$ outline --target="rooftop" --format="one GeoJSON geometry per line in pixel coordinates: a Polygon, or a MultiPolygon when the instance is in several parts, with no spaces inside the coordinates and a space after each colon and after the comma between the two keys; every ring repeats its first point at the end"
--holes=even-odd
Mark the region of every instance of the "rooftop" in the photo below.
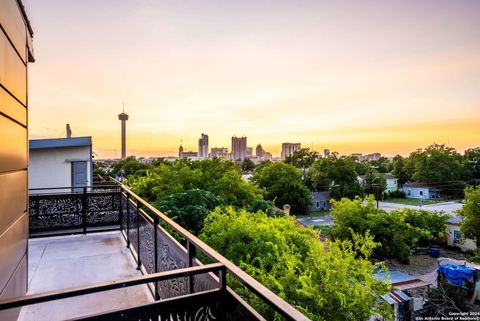
{"type": "Polygon", "coordinates": [[[92,138],[89,136],[85,137],[63,138],[47,139],[43,139],[29,140],[29,150],[38,149],[61,148],[71,147],[86,146],[92,146],[92,138]]]}

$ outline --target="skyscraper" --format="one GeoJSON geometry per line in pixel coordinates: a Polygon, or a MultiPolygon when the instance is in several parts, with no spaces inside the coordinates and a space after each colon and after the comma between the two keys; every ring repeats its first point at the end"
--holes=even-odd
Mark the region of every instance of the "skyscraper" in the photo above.
{"type": "Polygon", "coordinates": [[[232,144],[231,148],[232,152],[232,160],[236,161],[237,160],[242,160],[244,159],[246,155],[247,143],[247,137],[239,137],[233,136],[232,139],[232,144]]]}
{"type": "Polygon", "coordinates": [[[288,157],[292,156],[295,151],[297,151],[301,149],[301,144],[299,143],[282,143],[282,148],[281,157],[282,159],[286,159],[288,157]]]}
{"type": "Polygon", "coordinates": [[[200,139],[199,137],[198,146],[198,157],[203,158],[208,158],[209,145],[208,140],[208,135],[202,133],[200,139]]]}
{"type": "Polygon", "coordinates": [[[127,114],[122,111],[122,113],[118,115],[118,118],[121,122],[121,158],[124,159],[126,158],[126,122],[129,118],[128,114],[127,114]]]}
{"type": "Polygon", "coordinates": [[[262,146],[263,145],[259,144],[256,147],[256,156],[259,158],[263,158],[265,155],[265,151],[262,146]]]}

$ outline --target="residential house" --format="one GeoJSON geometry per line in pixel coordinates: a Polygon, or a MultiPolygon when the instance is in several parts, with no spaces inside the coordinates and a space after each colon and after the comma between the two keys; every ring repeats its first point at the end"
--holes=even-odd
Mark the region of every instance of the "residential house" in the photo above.
{"type": "Polygon", "coordinates": [[[76,187],[91,186],[93,182],[92,137],[75,137],[73,138],[45,139],[29,140],[29,188],[41,188],[76,187]]]}
{"type": "Polygon", "coordinates": [[[330,209],[331,208],[330,199],[330,192],[328,191],[324,191],[320,192],[312,192],[311,199],[310,211],[325,211],[330,209]]]}
{"type": "Polygon", "coordinates": [[[460,224],[462,220],[462,216],[458,215],[447,220],[446,224],[447,226],[446,230],[447,240],[447,244],[450,246],[454,246],[459,247],[462,251],[469,250],[475,250],[476,246],[475,241],[470,239],[463,239],[460,229],[460,224]]]}
{"type": "MultiPolygon", "coordinates": [[[[387,193],[393,192],[398,190],[399,189],[398,185],[398,181],[397,177],[390,175],[392,174],[384,173],[379,173],[379,175],[383,175],[386,181],[386,188],[384,192],[387,193]]],[[[360,185],[365,186],[366,182],[366,177],[365,175],[361,175],[357,177],[357,179],[360,185]]]]}
{"type": "Polygon", "coordinates": [[[441,189],[434,186],[422,183],[412,182],[404,184],[403,189],[407,198],[428,199],[436,199],[441,197],[441,189]]]}

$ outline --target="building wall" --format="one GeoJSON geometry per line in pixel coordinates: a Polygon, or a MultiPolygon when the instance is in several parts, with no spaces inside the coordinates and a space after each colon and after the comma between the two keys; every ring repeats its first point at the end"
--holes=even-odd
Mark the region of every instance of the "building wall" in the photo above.
{"type": "Polygon", "coordinates": [[[460,226],[455,224],[447,224],[447,244],[451,246],[457,246],[464,251],[467,250],[475,250],[476,246],[475,241],[470,239],[458,241],[458,238],[456,238],[456,233],[461,236],[460,230],[460,226]]]}
{"type": "Polygon", "coordinates": [[[398,189],[398,180],[396,179],[386,179],[386,182],[387,184],[385,192],[390,192],[397,191],[398,189]]]}
{"type": "Polygon", "coordinates": [[[72,161],[76,161],[87,160],[87,185],[92,185],[93,174],[91,171],[92,166],[90,146],[80,146],[78,147],[39,149],[30,150],[29,167],[29,188],[69,187],[72,185],[72,161]]]}
{"type": "Polygon", "coordinates": [[[281,156],[282,159],[286,159],[288,157],[292,156],[294,152],[300,150],[301,148],[301,144],[299,143],[282,143],[282,147],[281,156]]]}
{"type": "Polygon", "coordinates": [[[428,187],[423,188],[421,187],[403,187],[403,191],[404,191],[407,198],[417,198],[419,199],[423,197],[423,199],[428,199],[430,198],[429,189],[428,187]]]}
{"type": "MultiPolygon", "coordinates": [[[[27,63],[33,59],[31,53],[31,35],[28,29],[26,20],[18,0],[0,0],[0,7],[0,301],[12,297],[24,295],[27,289],[27,253],[28,231],[27,193],[28,141],[27,115],[28,111],[27,84],[27,63]]],[[[16,319],[19,309],[0,312],[0,320],[16,319]]]]}

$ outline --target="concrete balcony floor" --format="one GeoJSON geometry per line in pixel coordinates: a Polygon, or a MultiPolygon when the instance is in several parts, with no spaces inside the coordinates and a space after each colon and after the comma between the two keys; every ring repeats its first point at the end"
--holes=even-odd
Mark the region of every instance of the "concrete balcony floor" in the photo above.
{"type": "MultiPolygon", "coordinates": [[[[33,294],[74,287],[92,285],[99,282],[111,281],[122,278],[142,275],[136,268],[136,264],[120,232],[107,232],[92,234],[30,239],[28,253],[28,294],[33,294]]],[[[88,315],[115,309],[124,308],[146,303],[153,302],[152,295],[145,284],[131,287],[107,291],[22,307],[18,320],[25,321],[47,321],[61,320],[88,315]]]]}

